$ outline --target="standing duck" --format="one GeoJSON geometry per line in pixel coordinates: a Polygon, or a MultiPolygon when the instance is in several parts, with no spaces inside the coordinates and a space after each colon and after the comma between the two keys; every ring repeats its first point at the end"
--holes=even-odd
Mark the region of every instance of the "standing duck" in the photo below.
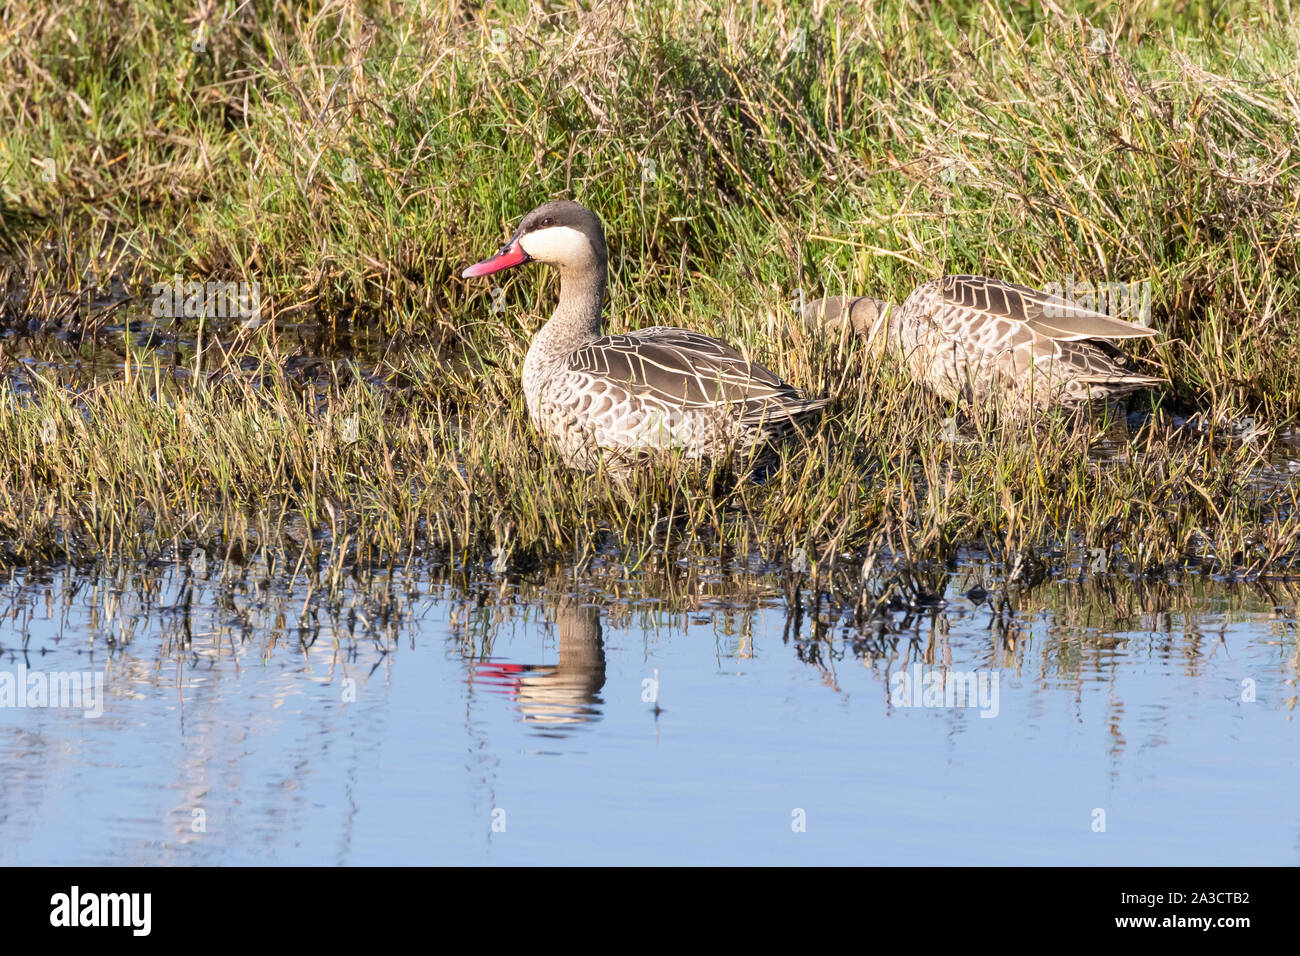
{"type": "Polygon", "coordinates": [[[1107,341],[1157,335],[1155,330],[1086,309],[1066,299],[1029,287],[982,276],[945,276],[920,285],[898,308],[868,297],[840,297],[817,300],[804,308],[804,322],[834,329],[847,323],[876,348],[897,348],[911,374],[947,401],[960,397],[981,403],[1009,400],[1012,410],[1020,413],[1056,406],[1073,406],[1106,400],[1162,383],[1164,379],[1135,373],[1128,368],[1122,353],[1107,341]]]}
{"type": "Polygon", "coordinates": [[[724,342],[692,331],[661,326],[618,335],[601,335],[602,304],[607,278],[607,253],[603,230],[594,213],[573,201],[552,201],[528,213],[501,252],[464,270],[463,278],[484,276],[534,260],[558,269],[561,281],[559,302],[550,319],[534,337],[523,364],[522,385],[530,418],[539,431],[555,442],[566,461],[577,468],[594,469],[603,457],[620,470],[646,454],[669,448],[680,448],[687,458],[711,458],[780,439],[809,421],[827,404],[827,399],[807,399],[769,370],[750,361],[724,342]]]}

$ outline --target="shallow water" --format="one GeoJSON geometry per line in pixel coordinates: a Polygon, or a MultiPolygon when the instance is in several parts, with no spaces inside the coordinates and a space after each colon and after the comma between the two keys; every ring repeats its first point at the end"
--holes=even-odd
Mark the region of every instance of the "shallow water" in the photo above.
{"type": "Polygon", "coordinates": [[[86,675],[92,695],[69,707],[0,705],[0,863],[873,863],[1296,864],[1300,858],[1295,585],[1055,579],[1002,597],[975,558],[937,585],[944,602],[909,616],[901,610],[856,627],[828,604],[789,613],[778,574],[675,567],[634,575],[615,565],[588,573],[509,581],[420,572],[290,587],[261,570],[200,563],[96,572],[23,572],[0,588],[0,685],[50,684],[58,671],[86,675]],[[899,683],[917,670],[973,679],[974,699],[937,702],[899,683]],[[95,678],[102,678],[102,716],[93,713],[95,678]]]}

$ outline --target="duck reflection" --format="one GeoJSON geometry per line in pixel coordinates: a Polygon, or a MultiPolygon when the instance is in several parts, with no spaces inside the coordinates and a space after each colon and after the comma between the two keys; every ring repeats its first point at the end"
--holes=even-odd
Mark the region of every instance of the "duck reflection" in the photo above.
{"type": "Polygon", "coordinates": [[[473,679],[475,683],[495,686],[515,702],[526,723],[533,724],[539,732],[562,736],[574,725],[600,720],[603,701],[599,693],[607,679],[599,607],[583,605],[578,598],[564,597],[555,607],[556,627],[558,635],[558,664],[520,664],[486,660],[475,665],[473,679]]]}

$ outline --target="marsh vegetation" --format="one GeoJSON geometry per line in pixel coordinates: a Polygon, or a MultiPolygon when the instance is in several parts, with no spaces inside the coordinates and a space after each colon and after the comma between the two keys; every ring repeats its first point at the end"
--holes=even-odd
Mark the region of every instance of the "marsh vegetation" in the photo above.
{"type": "Polygon", "coordinates": [[[253,560],[284,574],[421,561],[507,573],[616,557],[630,569],[687,557],[773,563],[862,599],[873,567],[901,562],[915,581],[973,548],[1011,581],[1079,571],[1285,573],[1300,561],[1292,426],[1300,409],[1300,78],[1294,68],[1299,29],[1287,3],[1040,5],[875,5],[615,4],[299,3],[202,4],[184,18],[171,3],[18,2],[0,19],[0,212],[4,392],[0,393],[0,563],[12,567],[118,558],[253,560]],[[833,400],[820,426],[773,467],[735,475],[670,461],[627,480],[572,473],[529,427],[517,383],[524,350],[557,295],[554,281],[534,271],[489,287],[455,278],[531,207],[551,196],[573,196],[600,213],[610,240],[609,330],[680,324],[741,344],[786,381],[833,400]],[[847,336],[832,341],[796,321],[803,299],[852,291],[894,300],[941,272],[986,274],[1021,282],[1146,283],[1159,338],[1134,348],[1139,360],[1170,384],[1094,417],[1052,412],[1025,426],[938,400],[847,336]],[[256,284],[257,319],[158,308],[158,296],[176,280],[256,284]]]}

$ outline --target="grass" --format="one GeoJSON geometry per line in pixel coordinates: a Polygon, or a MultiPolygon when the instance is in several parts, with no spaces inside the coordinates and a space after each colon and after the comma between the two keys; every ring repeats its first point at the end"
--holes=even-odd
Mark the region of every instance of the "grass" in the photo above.
{"type": "Polygon", "coordinates": [[[255,2],[202,6],[186,20],[167,3],[57,2],[7,6],[0,49],[0,274],[6,390],[0,394],[0,562],[11,565],[193,552],[261,560],[283,572],[434,559],[453,567],[517,570],[614,554],[631,570],[683,553],[777,562],[845,587],[885,560],[911,568],[895,586],[923,601],[926,572],[975,547],[1008,579],[1028,580],[1064,570],[1285,572],[1300,563],[1300,519],[1283,436],[1300,412],[1300,77],[1293,68],[1299,34],[1289,5],[1098,3],[1080,9],[959,4],[755,7],[715,0],[711,17],[664,2],[586,10],[577,5],[255,2]],[[510,223],[545,198],[577,197],[602,216],[611,242],[610,329],[677,323],[742,343],[789,381],[835,400],[823,426],[757,481],[668,463],[626,482],[568,472],[528,425],[517,383],[524,350],[558,291],[553,276],[517,269],[500,286],[456,279],[460,269],[498,247],[510,223]],[[850,290],[894,299],[940,272],[978,272],[1017,281],[1148,282],[1159,341],[1134,348],[1171,386],[1132,405],[1130,421],[1056,416],[1022,427],[936,401],[854,341],[827,341],[793,321],[792,300],[850,290]],[[150,319],[151,285],[177,277],[258,282],[265,323],[150,319]]]}

